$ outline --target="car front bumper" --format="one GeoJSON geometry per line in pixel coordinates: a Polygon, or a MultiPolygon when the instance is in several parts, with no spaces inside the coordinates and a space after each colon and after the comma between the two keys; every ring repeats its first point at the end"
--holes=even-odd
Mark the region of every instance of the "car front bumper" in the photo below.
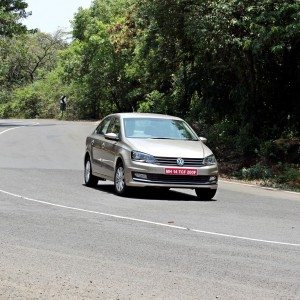
{"type": "MultiPolygon", "coordinates": [[[[125,181],[127,186],[138,187],[157,187],[180,188],[202,188],[217,189],[218,185],[218,169],[217,165],[210,166],[194,167],[188,167],[188,169],[192,169],[197,170],[197,176],[181,175],[165,175],[165,169],[171,167],[152,164],[142,163],[138,162],[128,161],[126,165],[125,177],[125,181]]],[[[176,167],[176,169],[180,169],[180,167],[176,167]]]]}

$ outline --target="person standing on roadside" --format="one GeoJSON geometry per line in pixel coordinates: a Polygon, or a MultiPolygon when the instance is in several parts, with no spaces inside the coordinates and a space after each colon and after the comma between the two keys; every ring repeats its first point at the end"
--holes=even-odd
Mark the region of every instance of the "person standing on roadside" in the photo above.
{"type": "Polygon", "coordinates": [[[66,109],[67,102],[67,98],[66,95],[62,95],[64,96],[61,96],[60,101],[60,107],[61,113],[61,117],[63,117],[64,112],[66,109]]]}

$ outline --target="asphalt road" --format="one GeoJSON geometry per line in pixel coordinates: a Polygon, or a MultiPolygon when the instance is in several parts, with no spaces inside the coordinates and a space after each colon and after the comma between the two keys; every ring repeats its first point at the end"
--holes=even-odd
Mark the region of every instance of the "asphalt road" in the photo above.
{"type": "Polygon", "coordinates": [[[0,120],[0,299],[212,299],[300,299],[300,195],[286,192],[265,190],[258,187],[222,182],[214,201],[198,202],[192,190],[172,190],[164,194],[147,190],[139,190],[128,198],[114,196],[112,184],[108,182],[100,183],[96,189],[84,187],[83,182],[83,159],[86,137],[95,127],[95,123],[79,122],[63,122],[48,120],[0,120]]]}

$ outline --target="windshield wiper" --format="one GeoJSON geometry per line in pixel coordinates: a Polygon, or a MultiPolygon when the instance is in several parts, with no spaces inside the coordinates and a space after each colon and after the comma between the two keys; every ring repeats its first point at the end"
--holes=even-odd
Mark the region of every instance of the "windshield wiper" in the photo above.
{"type": "Polygon", "coordinates": [[[173,138],[161,137],[152,137],[149,139],[157,139],[170,140],[175,140],[173,138]]]}

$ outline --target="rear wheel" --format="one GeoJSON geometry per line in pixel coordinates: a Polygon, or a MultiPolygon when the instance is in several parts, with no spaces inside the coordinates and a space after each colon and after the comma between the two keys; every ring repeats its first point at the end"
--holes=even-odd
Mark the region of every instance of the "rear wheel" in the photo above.
{"type": "Polygon", "coordinates": [[[211,200],[215,195],[217,191],[217,189],[210,189],[200,188],[196,188],[195,191],[199,200],[211,200]]]}
{"type": "Polygon", "coordinates": [[[124,167],[122,163],[119,163],[117,166],[115,173],[114,179],[114,183],[115,191],[118,195],[122,196],[125,195],[128,189],[125,182],[125,171],[124,167]]]}
{"type": "Polygon", "coordinates": [[[84,173],[84,178],[86,186],[91,187],[95,187],[98,183],[98,178],[92,174],[92,167],[91,162],[89,156],[86,160],[85,164],[84,173]]]}

